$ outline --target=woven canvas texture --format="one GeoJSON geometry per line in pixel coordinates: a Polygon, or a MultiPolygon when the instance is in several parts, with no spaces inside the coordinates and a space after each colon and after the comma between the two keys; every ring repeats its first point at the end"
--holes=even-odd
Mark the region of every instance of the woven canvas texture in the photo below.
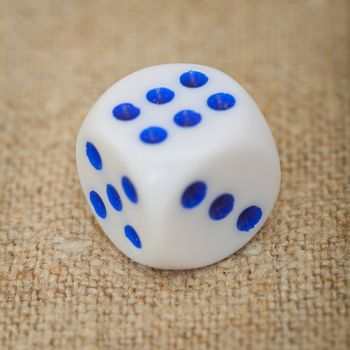
{"type": "Polygon", "coordinates": [[[350,56],[349,30],[350,4],[348,0],[266,1],[162,1],[55,1],[0,1],[0,349],[118,349],[122,350],[187,349],[196,350],[221,349],[349,349],[349,256],[350,112],[349,108],[350,56]],[[75,165],[75,140],[80,126],[91,105],[113,83],[129,73],[147,66],[170,62],[190,62],[213,66],[231,75],[248,90],[262,110],[272,130],[280,153],[282,172],[281,193],[271,216],[256,237],[234,255],[212,266],[189,271],[161,271],[144,267],[131,261],[115,248],[99,227],[82,195],[75,165]]]}

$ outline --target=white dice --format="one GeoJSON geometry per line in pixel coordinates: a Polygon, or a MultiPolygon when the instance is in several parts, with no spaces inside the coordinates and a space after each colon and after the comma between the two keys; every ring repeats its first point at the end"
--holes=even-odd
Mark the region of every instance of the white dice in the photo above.
{"type": "Polygon", "coordinates": [[[213,68],[192,64],[167,64],[147,68],[129,75],[116,83],[101,96],[91,109],[81,127],[76,144],[76,157],[79,176],[84,193],[99,224],[110,239],[125,255],[142,264],[153,267],[167,269],[186,269],[200,267],[216,262],[228,256],[246,244],[259,230],[269,215],[277,198],[280,184],[280,169],[278,153],[270,130],[262,114],[248,93],[231,77],[213,68]]]}

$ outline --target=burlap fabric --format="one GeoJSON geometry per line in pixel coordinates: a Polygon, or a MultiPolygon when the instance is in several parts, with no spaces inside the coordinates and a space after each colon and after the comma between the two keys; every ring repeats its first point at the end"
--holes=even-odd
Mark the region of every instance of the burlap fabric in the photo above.
{"type": "Polygon", "coordinates": [[[349,267],[347,239],[349,231],[349,189],[350,125],[349,108],[350,54],[349,35],[350,3],[346,1],[40,1],[9,1],[0,0],[0,240],[0,349],[7,349],[256,349],[346,349],[349,330],[349,267]],[[194,62],[216,67],[235,77],[254,97],[270,124],[280,152],[282,169],[282,186],[278,202],[265,226],[253,240],[236,254],[213,266],[185,272],[158,271],[138,265],[121,254],[106,237],[97,224],[83,198],[76,173],[74,147],[78,129],[89,108],[105,89],[125,75],[143,67],[167,62],[194,62]]]}

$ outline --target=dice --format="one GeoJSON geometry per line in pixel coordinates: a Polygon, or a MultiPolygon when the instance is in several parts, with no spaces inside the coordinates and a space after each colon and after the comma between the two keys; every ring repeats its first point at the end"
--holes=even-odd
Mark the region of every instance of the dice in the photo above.
{"type": "Polygon", "coordinates": [[[165,269],[185,269],[201,267],[222,260],[242,247],[257,233],[271,212],[279,191],[280,181],[280,169],[278,153],[270,130],[261,112],[247,92],[232,78],[220,71],[206,66],[191,64],[166,64],[146,68],[129,75],[119,81],[106,91],[92,107],[82,125],[76,142],[76,161],[82,189],[100,226],[112,242],[128,257],[147,266],[165,269]]]}

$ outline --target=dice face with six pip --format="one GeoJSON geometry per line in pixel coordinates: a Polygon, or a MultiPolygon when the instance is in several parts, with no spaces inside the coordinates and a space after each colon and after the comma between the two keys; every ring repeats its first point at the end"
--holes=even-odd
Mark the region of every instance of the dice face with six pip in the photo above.
{"type": "Polygon", "coordinates": [[[168,269],[184,269],[200,267],[222,260],[246,244],[259,230],[269,215],[277,198],[280,184],[280,169],[278,153],[270,130],[261,112],[247,92],[232,78],[220,71],[206,66],[190,64],[166,64],[143,69],[123,78],[106,91],[92,107],[81,127],[76,144],[77,167],[83,191],[99,224],[110,239],[125,255],[142,264],[153,267],[168,269]]]}

